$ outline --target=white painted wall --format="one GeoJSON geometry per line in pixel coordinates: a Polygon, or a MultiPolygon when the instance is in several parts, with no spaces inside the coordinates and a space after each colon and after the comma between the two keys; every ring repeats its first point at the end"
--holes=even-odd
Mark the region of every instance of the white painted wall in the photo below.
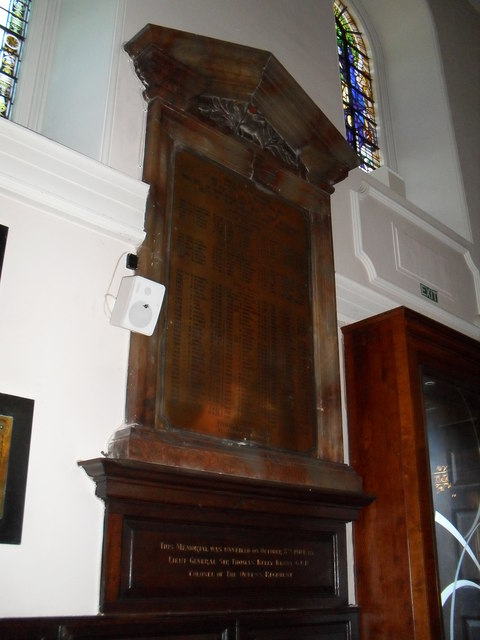
{"type": "MultiPolygon", "coordinates": [[[[122,46],[149,22],[266,49],[274,54],[342,133],[343,125],[331,0],[241,0],[101,0],[37,0],[38,12],[53,14],[43,36],[44,49],[52,50],[44,84],[28,97],[30,103],[39,100],[40,123],[26,118],[20,90],[19,121],[51,138],[135,177],[141,177],[145,109],[141,85],[122,46]]],[[[469,213],[480,205],[480,191],[474,168],[480,146],[480,124],[474,115],[479,96],[477,65],[471,64],[480,54],[480,15],[467,0],[459,0],[453,8],[441,0],[350,0],[370,36],[377,59],[374,64],[376,85],[380,95],[380,139],[388,143],[387,161],[404,179],[408,200],[470,242],[473,238],[469,213]],[[462,69],[471,69],[471,79],[458,72],[462,69]]],[[[41,49],[33,43],[31,60],[26,54],[26,69],[40,58],[41,49]]],[[[43,70],[36,68],[36,84],[43,70]]],[[[30,36],[35,37],[35,21],[30,36]]],[[[35,13],[32,20],[42,21],[35,13]]]]}
{"type": "Polygon", "coordinates": [[[119,278],[128,273],[123,264],[116,270],[118,259],[141,240],[146,186],[4,120],[0,122],[0,224],[9,227],[4,263],[0,283],[0,388],[2,392],[35,400],[22,545],[0,545],[0,616],[40,615],[94,612],[98,610],[99,577],[104,505],[94,496],[94,485],[76,461],[98,456],[111,435],[123,423],[129,331],[111,326],[104,311],[104,297],[115,274],[111,290],[116,294],[119,278]]]}
{"type": "MultiPolygon", "coordinates": [[[[10,227],[4,271],[0,283],[0,315],[1,391],[35,399],[35,410],[22,545],[0,545],[0,616],[96,613],[98,604],[103,504],[94,497],[94,485],[77,466],[77,460],[97,456],[123,419],[129,332],[110,326],[103,310],[103,298],[120,256],[141,242],[145,186],[140,182],[144,115],[142,88],[121,45],[148,22],[191,31],[272,51],[337,127],[342,130],[343,121],[330,0],[93,0],[34,0],[42,17],[40,37],[31,39],[34,56],[25,59],[25,83],[19,95],[18,121],[69,147],[72,151],[11,123],[0,122],[0,223],[10,227]],[[52,72],[41,78],[41,59],[52,72]],[[92,8],[100,19],[91,23],[92,8]]],[[[333,199],[334,240],[337,272],[339,322],[347,322],[405,302],[477,337],[478,291],[478,244],[467,241],[461,215],[461,192],[448,200],[449,214],[439,193],[452,164],[442,165],[445,148],[430,145],[438,130],[421,138],[431,163],[404,160],[417,141],[402,139],[403,114],[393,112],[399,168],[406,179],[408,196],[423,175],[428,184],[421,208],[379,182],[356,173],[338,187],[333,199]],[[425,246],[442,252],[447,270],[454,263],[462,294],[453,293],[436,308],[419,297],[415,269],[436,278],[413,241],[408,265],[395,254],[394,233],[408,219],[408,234],[418,241],[418,228],[425,246]],[[358,252],[359,242],[373,266],[358,252]],[[381,227],[375,223],[375,215],[383,218],[381,227]]],[[[421,0],[363,0],[367,9],[374,7],[386,28],[414,34],[403,10],[421,0]],[[399,15],[399,22],[388,23],[392,15],[399,15]],[[382,14],[386,6],[395,14],[382,14]]],[[[397,89],[391,88],[390,101],[398,109],[411,89],[406,77],[397,89]]],[[[463,140],[462,163],[467,162],[467,128],[455,120],[455,135],[463,140]]],[[[464,103],[456,99],[456,112],[471,124],[473,115],[469,99],[464,103]]],[[[471,167],[465,169],[468,203],[476,202],[471,167]]],[[[442,41],[454,26],[441,14],[442,41]]],[[[410,96],[407,106],[415,120],[419,114],[410,96]]],[[[455,84],[467,91],[469,78],[455,84]]],[[[416,125],[422,135],[425,124],[420,117],[416,125]]],[[[451,145],[447,152],[449,164],[454,160],[451,145]]],[[[415,41],[415,61],[422,53],[415,41]]],[[[429,15],[425,4],[421,20],[429,15]]],[[[431,32],[423,42],[433,42],[431,32]]]]}
{"type": "Polygon", "coordinates": [[[112,61],[112,49],[115,32],[117,4],[116,0],[81,0],[63,0],[57,26],[55,44],[51,63],[48,94],[47,94],[41,131],[43,135],[91,157],[100,159],[105,126],[105,114],[112,61]]]}
{"type": "Polygon", "coordinates": [[[332,200],[332,219],[337,280],[337,310],[341,323],[358,320],[394,306],[405,305],[474,338],[480,338],[480,274],[472,256],[474,247],[453,234],[450,229],[416,207],[403,196],[395,193],[376,177],[376,172],[367,174],[357,168],[337,188],[332,200]],[[437,300],[433,302],[422,294],[422,285],[435,291],[437,300]]]}
{"type": "MultiPolygon", "coordinates": [[[[429,0],[430,9],[436,26],[439,47],[442,54],[442,62],[446,84],[446,89],[451,110],[455,142],[458,152],[460,170],[468,207],[473,236],[477,244],[480,237],[480,181],[479,177],[480,169],[480,2],[453,3],[436,0],[429,0]]],[[[477,245],[477,256],[480,249],[477,245]]]]}
{"type": "MultiPolygon", "coordinates": [[[[407,198],[412,202],[467,239],[471,239],[470,225],[453,127],[452,114],[448,100],[444,71],[437,35],[428,4],[423,0],[404,0],[400,2],[386,2],[382,0],[361,0],[380,42],[383,51],[390,111],[398,171],[405,181],[407,198]]],[[[460,23],[456,20],[451,26],[461,29],[460,23]]],[[[432,5],[440,1],[433,0],[432,5]]]]}

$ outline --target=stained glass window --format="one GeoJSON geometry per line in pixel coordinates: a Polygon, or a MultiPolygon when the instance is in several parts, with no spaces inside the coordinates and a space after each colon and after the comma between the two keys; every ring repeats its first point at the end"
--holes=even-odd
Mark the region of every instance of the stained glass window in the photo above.
{"type": "Polygon", "coordinates": [[[30,0],[0,0],[0,116],[6,118],[10,117],[12,104],[14,99],[16,86],[29,15],[30,7],[30,0]]]}
{"type": "Polygon", "coordinates": [[[377,136],[377,129],[375,117],[375,109],[370,68],[370,62],[364,39],[353,18],[340,0],[335,0],[334,5],[338,55],[340,68],[341,84],[347,140],[361,158],[361,166],[365,171],[369,172],[380,166],[380,157],[377,136]]]}

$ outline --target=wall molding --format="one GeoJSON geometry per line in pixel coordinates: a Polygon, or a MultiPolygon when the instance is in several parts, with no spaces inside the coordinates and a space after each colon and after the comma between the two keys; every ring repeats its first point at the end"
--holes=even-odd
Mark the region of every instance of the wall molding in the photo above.
{"type": "Polygon", "coordinates": [[[26,40],[19,80],[12,111],[12,120],[34,131],[41,131],[48,88],[48,81],[61,7],[61,0],[35,0],[32,5],[28,29],[28,36],[26,40]]]}
{"type": "Polygon", "coordinates": [[[337,306],[337,318],[340,327],[371,317],[399,306],[405,306],[475,339],[480,340],[480,327],[473,323],[469,323],[454,315],[439,308],[428,302],[407,294],[401,289],[397,287],[392,289],[390,298],[382,295],[368,287],[337,273],[336,278],[337,306]]]}
{"type": "Polygon", "coordinates": [[[144,218],[148,185],[87,157],[7,120],[1,119],[0,124],[0,162],[2,169],[0,176],[0,191],[10,196],[86,227],[138,246],[144,239],[144,218]]]}
{"type": "Polygon", "coordinates": [[[478,337],[478,330],[474,330],[480,318],[480,273],[472,258],[468,244],[460,242],[442,229],[440,223],[432,224],[428,216],[403,199],[389,196],[380,184],[376,185],[364,178],[356,188],[350,190],[351,215],[354,253],[365,269],[369,283],[380,293],[403,304],[426,311],[444,321],[456,317],[458,329],[478,337]],[[422,297],[423,284],[438,292],[437,300],[433,302],[422,297]]]}

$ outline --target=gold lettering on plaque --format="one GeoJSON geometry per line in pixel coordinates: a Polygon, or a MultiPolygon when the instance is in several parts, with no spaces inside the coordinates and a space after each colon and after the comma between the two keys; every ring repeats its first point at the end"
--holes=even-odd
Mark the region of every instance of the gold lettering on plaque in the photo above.
{"type": "Polygon", "coordinates": [[[167,564],[185,568],[187,578],[216,578],[269,580],[276,579],[295,579],[295,572],[305,570],[314,558],[315,554],[311,549],[300,547],[257,547],[218,545],[199,545],[178,543],[174,544],[161,541],[159,545],[160,552],[173,551],[167,557],[167,564]]]}
{"type": "Polygon", "coordinates": [[[3,517],[4,513],[8,467],[11,444],[13,421],[13,417],[9,416],[0,416],[0,521],[3,517]]]}
{"type": "Polygon", "coordinates": [[[171,426],[226,439],[303,452],[312,451],[315,445],[315,412],[312,343],[310,252],[309,224],[305,212],[235,173],[186,151],[179,151],[176,156],[170,243],[166,346],[164,414],[171,426]]]}

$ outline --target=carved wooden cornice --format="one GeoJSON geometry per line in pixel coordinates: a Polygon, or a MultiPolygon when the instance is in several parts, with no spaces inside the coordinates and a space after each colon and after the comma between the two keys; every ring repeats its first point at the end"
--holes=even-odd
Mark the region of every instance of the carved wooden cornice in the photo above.
{"type": "Polygon", "coordinates": [[[190,114],[208,115],[221,128],[227,128],[231,135],[247,138],[254,144],[268,150],[311,184],[331,187],[345,178],[350,170],[359,165],[359,160],[342,135],[272,54],[265,51],[154,25],[148,25],[124,47],[132,58],[137,73],[145,86],[144,94],[147,101],[158,99],[190,114]]]}

